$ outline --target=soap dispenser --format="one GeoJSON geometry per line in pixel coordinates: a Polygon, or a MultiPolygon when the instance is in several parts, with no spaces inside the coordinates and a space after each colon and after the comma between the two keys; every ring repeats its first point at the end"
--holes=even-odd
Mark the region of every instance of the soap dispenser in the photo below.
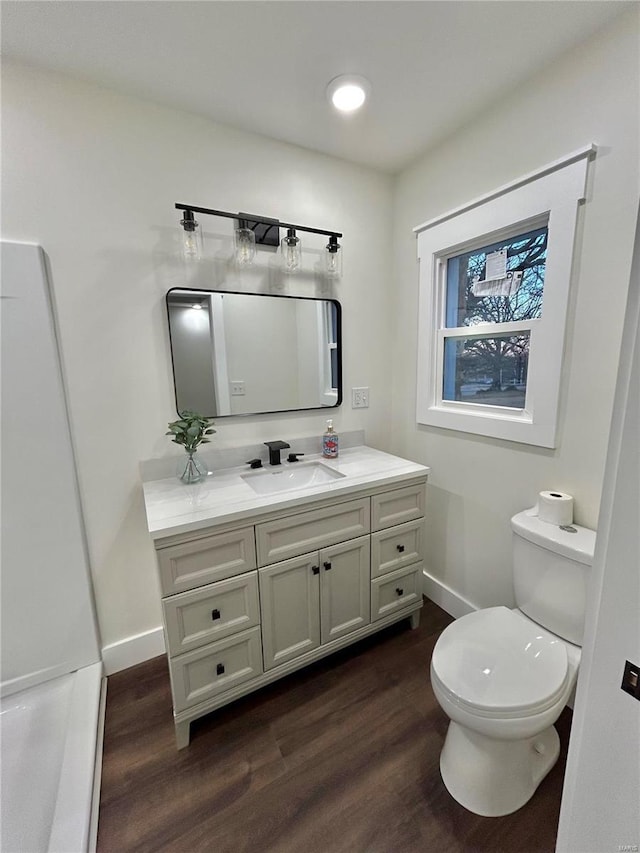
{"type": "Polygon", "coordinates": [[[322,449],[322,455],[326,458],[336,458],[338,455],[338,443],[339,439],[338,435],[334,432],[333,423],[331,419],[327,420],[327,429],[323,436],[322,449]]]}

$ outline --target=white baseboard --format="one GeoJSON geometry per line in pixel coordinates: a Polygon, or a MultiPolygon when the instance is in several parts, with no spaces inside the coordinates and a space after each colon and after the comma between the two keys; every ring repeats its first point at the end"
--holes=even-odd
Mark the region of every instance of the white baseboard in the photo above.
{"type": "Polygon", "coordinates": [[[439,579],[435,578],[423,569],[423,594],[432,601],[452,616],[458,618],[479,609],[474,604],[452,589],[439,579]]]}
{"type": "Polygon", "coordinates": [[[106,646],[102,650],[102,656],[105,674],[110,675],[165,653],[165,648],[163,630],[161,626],[106,646]]]}

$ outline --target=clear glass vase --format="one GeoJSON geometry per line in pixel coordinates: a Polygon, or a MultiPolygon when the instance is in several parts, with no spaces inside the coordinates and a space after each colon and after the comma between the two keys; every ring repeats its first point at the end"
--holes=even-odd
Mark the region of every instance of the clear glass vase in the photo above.
{"type": "Polygon", "coordinates": [[[187,451],[187,459],[181,459],[178,465],[177,474],[180,480],[186,484],[191,484],[199,482],[207,476],[208,470],[205,464],[201,459],[197,457],[197,451],[187,451]]]}

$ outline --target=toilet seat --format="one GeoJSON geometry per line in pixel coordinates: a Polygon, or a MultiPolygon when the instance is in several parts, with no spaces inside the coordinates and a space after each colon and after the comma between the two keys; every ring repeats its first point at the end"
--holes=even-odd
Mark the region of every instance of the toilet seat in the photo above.
{"type": "Polygon", "coordinates": [[[443,631],[434,649],[431,668],[432,677],[451,702],[477,716],[506,718],[531,716],[543,712],[554,705],[565,691],[570,675],[567,653],[564,643],[532,622],[504,607],[494,607],[471,613],[455,621],[443,631]]]}

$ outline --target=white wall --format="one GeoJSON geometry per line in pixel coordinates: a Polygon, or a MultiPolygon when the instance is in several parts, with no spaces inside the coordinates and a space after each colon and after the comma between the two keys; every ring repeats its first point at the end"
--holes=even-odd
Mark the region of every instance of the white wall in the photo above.
{"type": "Polygon", "coordinates": [[[575,495],[576,522],[596,527],[627,290],[639,189],[638,136],[639,121],[638,14],[636,9],[518,89],[493,109],[472,118],[467,126],[398,177],[395,196],[395,270],[396,320],[394,342],[392,450],[433,467],[428,492],[428,571],[436,580],[436,591],[444,584],[453,591],[462,611],[466,601],[475,606],[512,603],[509,516],[533,504],[540,489],[555,488],[575,495]],[[416,424],[415,408],[418,272],[413,227],[592,142],[598,144],[600,150],[591,171],[589,199],[580,213],[561,393],[558,449],[546,450],[416,424]]]}
{"type": "Polygon", "coordinates": [[[640,666],[640,362],[640,222],[639,218],[623,346],[608,453],[599,534],[593,570],[591,606],[589,612],[566,771],[557,847],[558,853],[599,853],[604,850],[638,849],[640,842],[640,703],[620,688],[625,660],[640,666]]]}
{"type": "MultiPolygon", "coordinates": [[[[371,170],[215,124],[201,118],[28,67],[6,64],[3,70],[2,198],[4,238],[40,242],[49,256],[62,345],[99,622],[103,646],[160,626],[161,617],[153,548],[146,531],[138,464],[141,459],[179,452],[164,434],[175,414],[164,295],[170,287],[187,285],[177,258],[179,214],[172,208],[175,202],[254,212],[320,228],[336,228],[344,233],[344,277],[331,293],[319,293],[313,276],[279,286],[281,292],[306,296],[336,296],[343,303],[345,383],[371,386],[371,407],[364,411],[344,406],[334,414],[337,430],[365,428],[368,442],[381,447],[388,445],[391,376],[386,346],[393,288],[389,288],[391,260],[386,248],[391,225],[391,179],[371,170]]],[[[322,413],[216,421],[216,445],[229,446],[292,436],[321,435],[326,417],[322,413]]],[[[205,246],[215,247],[217,265],[229,242],[223,221],[206,224],[205,246]]],[[[262,276],[260,287],[267,290],[270,277],[262,276]]]]}

